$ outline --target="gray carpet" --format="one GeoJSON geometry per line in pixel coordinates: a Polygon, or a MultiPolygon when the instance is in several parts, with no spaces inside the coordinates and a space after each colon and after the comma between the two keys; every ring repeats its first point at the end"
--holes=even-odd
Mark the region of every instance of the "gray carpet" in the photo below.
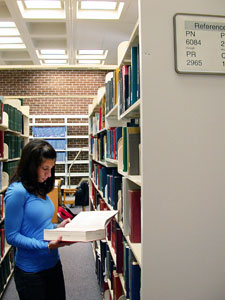
{"type": "MultiPolygon", "coordinates": [[[[91,243],[77,243],[70,246],[60,248],[60,255],[63,267],[65,281],[67,300],[101,300],[102,298],[97,280],[97,277],[95,273],[95,263],[93,255],[91,243]]],[[[2,300],[19,300],[17,293],[15,288],[14,279],[12,278],[3,296],[2,300]]]]}

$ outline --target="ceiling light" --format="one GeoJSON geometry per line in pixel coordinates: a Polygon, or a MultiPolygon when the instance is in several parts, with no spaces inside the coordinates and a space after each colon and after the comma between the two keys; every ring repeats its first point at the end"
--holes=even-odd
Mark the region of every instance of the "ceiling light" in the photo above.
{"type": "Polygon", "coordinates": [[[16,26],[14,22],[0,22],[0,28],[16,28],[16,26]]]}
{"type": "Polygon", "coordinates": [[[61,55],[65,54],[65,50],[59,49],[41,49],[39,50],[41,54],[45,54],[49,55],[48,54],[54,55],[58,54],[57,55],[63,54],[61,55]]]}
{"type": "Polygon", "coordinates": [[[44,60],[44,63],[47,64],[67,64],[67,60],[44,60]]]}
{"type": "Polygon", "coordinates": [[[0,36],[19,36],[20,34],[17,28],[1,28],[0,26],[0,36]]]}
{"type": "Polygon", "coordinates": [[[68,59],[68,55],[67,55],[65,50],[58,50],[39,49],[41,50],[36,50],[37,56],[41,59],[68,59]]]}
{"type": "Polygon", "coordinates": [[[18,43],[16,44],[20,43],[23,43],[22,39],[19,37],[0,37],[0,43],[3,44],[8,44],[15,43],[13,44],[18,43]]]}
{"type": "Polygon", "coordinates": [[[124,2],[114,1],[115,2],[110,1],[106,2],[107,1],[84,1],[78,0],[77,2],[76,13],[77,19],[119,19],[123,8],[124,6],[124,2]]]}
{"type": "Polygon", "coordinates": [[[81,64],[100,64],[101,62],[101,60],[78,60],[78,63],[81,64]]]}
{"type": "Polygon", "coordinates": [[[81,1],[81,9],[98,10],[115,10],[117,3],[118,2],[114,2],[98,1],[81,1]]]}
{"type": "Polygon", "coordinates": [[[62,4],[60,0],[53,0],[49,1],[45,0],[46,1],[28,0],[23,0],[23,1],[25,8],[30,9],[60,9],[62,8],[62,4]]]}
{"type": "Polygon", "coordinates": [[[104,52],[104,50],[78,50],[78,54],[81,55],[93,55],[91,54],[96,55],[102,55],[104,52]]]}
{"type": "Polygon", "coordinates": [[[26,48],[25,44],[0,44],[0,49],[24,49],[26,48]]]}
{"type": "Polygon", "coordinates": [[[76,58],[77,60],[82,59],[80,60],[84,59],[88,59],[88,60],[92,59],[97,60],[95,59],[102,60],[106,59],[107,53],[108,55],[108,50],[78,50],[76,54],[76,58]]]}
{"type": "Polygon", "coordinates": [[[66,15],[65,14],[64,4],[63,6],[64,1],[62,0],[55,1],[53,0],[48,1],[48,0],[41,1],[33,0],[17,0],[17,4],[22,15],[24,19],[65,19],[66,15]]]}

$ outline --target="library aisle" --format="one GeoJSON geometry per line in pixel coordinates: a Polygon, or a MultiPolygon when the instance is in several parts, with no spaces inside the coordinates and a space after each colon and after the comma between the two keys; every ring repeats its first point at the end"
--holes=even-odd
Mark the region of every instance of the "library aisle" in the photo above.
{"type": "MultiPolygon", "coordinates": [[[[97,277],[95,273],[95,263],[91,243],[77,243],[67,247],[60,248],[60,255],[63,268],[65,281],[66,291],[66,300],[82,300],[86,299],[95,300],[101,300],[102,298],[97,280],[97,277]]],[[[12,278],[3,296],[2,300],[19,300],[16,290],[14,280],[12,278]]],[[[72,211],[77,210],[75,207],[72,211]]]]}

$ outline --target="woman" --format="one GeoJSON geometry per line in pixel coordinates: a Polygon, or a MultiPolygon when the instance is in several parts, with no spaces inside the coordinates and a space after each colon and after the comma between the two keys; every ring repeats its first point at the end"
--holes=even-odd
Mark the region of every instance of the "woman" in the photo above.
{"type": "Polygon", "coordinates": [[[63,227],[71,220],[67,219],[58,225],[51,222],[54,212],[54,206],[47,194],[53,189],[55,177],[55,167],[56,153],[53,147],[47,142],[43,140],[33,140],[24,147],[20,160],[14,174],[10,180],[10,184],[5,195],[5,233],[7,242],[17,248],[15,259],[15,268],[14,277],[16,286],[20,299],[25,300],[48,300],[52,299],[57,300],[65,300],[65,289],[62,268],[57,248],[67,245],[69,243],[62,242],[60,237],[55,241],[48,242],[43,240],[43,230],[59,227],[63,227]]]}

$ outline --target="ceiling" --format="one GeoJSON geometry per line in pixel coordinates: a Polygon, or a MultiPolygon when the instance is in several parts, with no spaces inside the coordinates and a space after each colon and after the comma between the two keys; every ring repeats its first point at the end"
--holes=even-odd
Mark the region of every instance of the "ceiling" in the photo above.
{"type": "MultiPolygon", "coordinates": [[[[64,49],[67,56],[66,65],[57,65],[57,68],[85,68],[85,64],[79,64],[78,58],[76,54],[78,50],[109,50],[103,64],[90,66],[101,69],[108,68],[117,65],[117,49],[119,44],[123,41],[128,40],[137,22],[138,0],[124,0],[124,6],[119,20],[89,19],[77,19],[77,0],[61,0],[63,6],[61,12],[59,12],[59,17],[52,17],[50,13],[45,14],[45,10],[41,10],[41,15],[39,15],[40,10],[26,10],[34,14],[33,16],[22,12],[19,8],[18,2],[23,2],[24,0],[20,1],[14,0],[0,0],[0,22],[14,22],[24,45],[24,48],[18,49],[0,48],[0,69],[23,68],[48,68],[52,67],[52,63],[48,64],[42,60],[37,50],[64,49]]],[[[2,31],[4,36],[6,31],[2,31]]],[[[111,2],[113,0],[104,0],[111,2]]]]}

